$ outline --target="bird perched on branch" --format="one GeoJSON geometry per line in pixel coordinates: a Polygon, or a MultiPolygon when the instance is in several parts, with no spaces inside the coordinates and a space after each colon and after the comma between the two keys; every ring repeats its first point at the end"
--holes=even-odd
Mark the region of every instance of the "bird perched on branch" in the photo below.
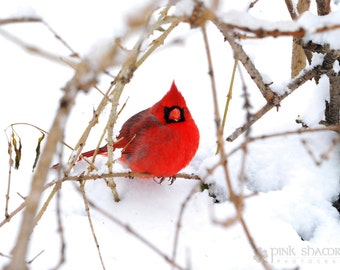
{"type": "MultiPolygon", "coordinates": [[[[122,153],[119,160],[134,172],[141,173],[147,173],[153,176],[160,177],[162,181],[166,176],[171,178],[188,164],[194,156],[197,150],[199,143],[199,131],[187,107],[186,102],[182,95],[178,90],[174,81],[170,89],[163,98],[152,106],[134,115],[124,123],[118,136],[116,141],[113,145],[113,149],[122,148],[122,153]]],[[[107,145],[97,149],[97,154],[106,155],[108,150],[107,145]]],[[[81,154],[84,157],[92,157],[96,150],[92,150],[81,154]]]]}

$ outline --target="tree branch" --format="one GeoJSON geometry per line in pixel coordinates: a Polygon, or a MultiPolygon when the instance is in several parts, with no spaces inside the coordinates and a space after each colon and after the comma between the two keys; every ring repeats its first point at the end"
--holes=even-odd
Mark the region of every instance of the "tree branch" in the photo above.
{"type": "MultiPolygon", "coordinates": [[[[318,66],[314,68],[303,73],[299,76],[293,79],[287,86],[287,88],[291,90],[290,92],[286,92],[282,95],[278,97],[278,101],[277,99],[278,104],[300,86],[317,75],[318,74],[320,74],[320,66],[318,66]]],[[[251,126],[265,114],[275,106],[277,106],[276,103],[271,103],[269,102],[261,108],[258,112],[253,115],[251,120],[246,123],[241,127],[236,129],[230,136],[228,136],[226,140],[230,142],[234,141],[234,140],[246,131],[251,126]]]]}
{"type": "Polygon", "coordinates": [[[216,18],[213,21],[217,27],[222,33],[231,46],[234,53],[234,58],[240,61],[251,77],[259,89],[264,98],[269,102],[273,101],[276,95],[274,92],[272,92],[268,84],[265,83],[260,73],[244,50],[240,44],[236,42],[234,37],[232,34],[231,28],[226,24],[221,22],[216,18]]]}

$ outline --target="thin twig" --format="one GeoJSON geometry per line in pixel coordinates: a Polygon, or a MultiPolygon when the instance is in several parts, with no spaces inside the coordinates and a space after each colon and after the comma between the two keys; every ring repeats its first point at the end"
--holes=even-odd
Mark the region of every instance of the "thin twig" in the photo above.
{"type": "Polygon", "coordinates": [[[258,140],[271,139],[269,138],[281,137],[291,135],[297,135],[305,133],[321,132],[330,131],[340,131],[340,126],[331,126],[319,128],[305,129],[299,129],[297,130],[280,132],[272,134],[262,135],[254,137],[250,137],[245,141],[237,147],[228,153],[228,157],[232,155],[244,147],[244,145],[258,140]]]}
{"type": "MultiPolygon", "coordinates": [[[[8,145],[9,164],[8,172],[7,189],[6,195],[5,212],[5,217],[7,220],[10,216],[8,211],[9,211],[10,190],[11,185],[12,169],[13,164],[12,153],[12,145],[11,140],[7,137],[8,145]]],[[[7,134],[5,135],[7,136],[7,134]]]]}
{"type": "MultiPolygon", "coordinates": [[[[224,144],[223,135],[219,123],[219,116],[218,105],[213,73],[213,67],[208,40],[205,28],[205,24],[201,26],[208,62],[208,67],[212,86],[212,90],[214,99],[215,116],[217,141],[219,149],[220,163],[224,170],[224,174],[226,182],[229,192],[230,198],[236,210],[236,214],[234,218],[231,218],[235,221],[240,221],[243,229],[247,237],[248,241],[252,247],[255,253],[259,258],[264,268],[267,270],[272,269],[266,262],[262,255],[259,251],[253,239],[250,234],[247,226],[244,220],[242,215],[243,207],[243,196],[236,194],[231,183],[231,181],[227,159],[227,157],[224,148],[224,144]]],[[[238,54],[237,57],[236,59],[240,59],[238,54]]]]}
{"type": "MultiPolygon", "coordinates": [[[[242,74],[242,72],[240,69],[240,77],[242,82],[242,86],[244,101],[243,109],[246,111],[246,121],[248,122],[251,120],[252,116],[251,109],[252,107],[250,102],[249,97],[248,89],[242,74]]],[[[246,161],[248,154],[248,144],[244,144],[243,148],[242,149],[241,165],[239,177],[240,186],[243,188],[246,180],[246,172],[245,174],[246,166],[246,161]]],[[[245,133],[245,140],[247,141],[248,137],[249,139],[251,129],[249,128],[245,133]]]]}
{"type": "Polygon", "coordinates": [[[10,213],[8,215],[4,220],[0,222],[0,228],[11,221],[11,220],[14,216],[22,211],[26,206],[26,202],[22,202],[17,208],[10,213]]]}
{"type": "Polygon", "coordinates": [[[52,268],[55,270],[59,269],[65,262],[65,254],[66,244],[65,239],[63,226],[62,221],[61,202],[61,194],[60,196],[61,188],[61,181],[57,182],[56,186],[60,186],[59,187],[56,198],[56,214],[57,218],[58,232],[60,239],[60,257],[56,267],[52,268]]]}
{"type": "Polygon", "coordinates": [[[117,225],[124,229],[129,233],[135,237],[161,257],[172,266],[177,269],[180,270],[184,270],[185,268],[181,266],[171,259],[169,256],[164,253],[146,238],[141,235],[134,229],[129,225],[123,222],[95,204],[92,200],[88,199],[88,205],[90,206],[106,217],[117,225]]]}
{"type": "MultiPolygon", "coordinates": [[[[221,127],[222,133],[224,132],[227,116],[227,114],[229,110],[230,100],[231,102],[232,96],[233,88],[235,76],[237,64],[238,62],[237,58],[236,60],[235,58],[232,73],[232,75],[230,83],[225,106],[222,120],[221,127]]],[[[216,154],[218,154],[219,150],[218,145],[216,151],[215,155],[216,154]]]]}
{"type": "Polygon", "coordinates": [[[46,21],[42,20],[41,23],[53,34],[56,39],[60,41],[63,45],[65,47],[71,52],[71,56],[73,57],[80,58],[78,53],[60,36],[46,21]]]}
{"type": "MultiPolygon", "coordinates": [[[[123,172],[117,172],[119,173],[112,172],[114,173],[93,174],[88,175],[72,176],[66,176],[61,179],[61,181],[77,181],[75,182],[86,180],[84,181],[91,180],[104,179],[112,177],[115,178],[125,178],[132,179],[137,177],[148,178],[152,179],[155,176],[145,173],[123,172]]],[[[201,178],[197,175],[193,174],[179,173],[175,175],[176,180],[180,178],[184,179],[191,180],[196,180],[201,181],[201,178]]],[[[55,185],[59,180],[55,180],[57,181],[51,181],[50,183],[46,184],[45,189],[55,185]]]]}
{"type": "Polygon", "coordinates": [[[0,29],[0,35],[1,35],[7,39],[20,47],[30,53],[32,53],[39,56],[57,63],[62,64],[64,63],[61,61],[60,60],[60,56],[44,50],[33,45],[28,44],[22,40],[6,31],[2,29],[0,29]]]}
{"type": "Polygon", "coordinates": [[[0,256],[3,257],[10,259],[12,259],[12,256],[4,254],[5,253],[0,252],[0,256]]]}
{"type": "Polygon", "coordinates": [[[0,25],[4,25],[8,24],[19,23],[38,22],[42,22],[41,18],[37,17],[13,17],[15,18],[0,19],[0,25]]]}
{"type": "Polygon", "coordinates": [[[334,138],[332,144],[330,144],[328,148],[321,154],[319,158],[316,156],[306,140],[305,139],[301,139],[301,142],[304,147],[314,163],[315,163],[316,166],[320,166],[322,163],[328,159],[330,154],[334,149],[336,146],[340,141],[340,136],[334,138]]]}
{"type": "Polygon", "coordinates": [[[254,240],[252,236],[249,231],[248,227],[242,215],[240,217],[240,222],[248,240],[251,246],[254,251],[256,256],[260,261],[265,270],[271,270],[272,268],[264,258],[262,253],[260,251],[256,245],[254,240]]]}
{"type": "Polygon", "coordinates": [[[259,0],[256,0],[252,1],[249,5],[248,9],[250,9],[254,7],[257,3],[259,0]]]}
{"type": "MultiPolygon", "coordinates": [[[[201,30],[202,30],[204,45],[205,45],[206,53],[208,61],[208,66],[211,83],[212,92],[214,104],[215,123],[216,127],[216,132],[218,148],[221,150],[219,151],[220,157],[220,163],[227,171],[225,164],[227,164],[227,158],[224,151],[224,143],[223,136],[220,124],[220,115],[218,107],[217,93],[215,85],[215,81],[214,77],[212,60],[207,36],[205,27],[206,26],[202,25],[201,30]]],[[[226,181],[228,189],[230,193],[230,197],[232,198],[235,196],[229,175],[229,174],[226,170],[226,181]]]]}
{"type": "MultiPolygon", "coordinates": [[[[54,186],[52,190],[39,211],[35,218],[35,224],[39,224],[38,223],[47,209],[47,208],[52,200],[55,194],[60,190],[62,181],[58,180],[55,183],[54,181],[54,186]]],[[[46,189],[46,188],[47,187],[43,188],[46,189]]]]}
{"type": "MultiPolygon", "coordinates": [[[[35,129],[36,129],[41,132],[47,135],[49,134],[49,132],[41,128],[36,125],[30,123],[22,122],[15,122],[17,123],[13,123],[6,128],[5,131],[9,128],[13,128],[12,129],[16,126],[20,125],[32,127],[35,129]]],[[[61,143],[68,148],[72,150],[74,149],[70,146],[70,145],[63,141],[61,143]]]]}
{"type": "MultiPolygon", "coordinates": [[[[28,264],[30,264],[35,260],[43,253],[44,253],[44,250],[41,250],[38,254],[33,257],[33,258],[26,262],[28,264]]],[[[7,255],[3,253],[0,252],[0,256],[10,259],[14,258],[13,257],[9,255],[7,255]]]]}
{"type": "Polygon", "coordinates": [[[176,228],[173,246],[172,259],[172,261],[176,261],[176,255],[178,247],[179,238],[180,230],[182,226],[182,222],[184,214],[185,209],[187,206],[190,200],[199,190],[200,184],[199,185],[195,185],[194,187],[181,204],[180,211],[178,215],[178,219],[176,224],[176,228]]]}
{"type": "Polygon", "coordinates": [[[91,230],[92,235],[95,242],[98,254],[101,264],[103,270],[107,269],[105,267],[105,265],[102,256],[99,243],[95,232],[94,227],[91,216],[90,211],[88,198],[87,198],[85,190],[85,181],[81,181],[79,187],[79,191],[81,192],[85,208],[86,213],[88,218],[88,220],[91,230]]]}
{"type": "Polygon", "coordinates": [[[31,260],[27,261],[27,264],[30,264],[35,260],[43,253],[44,253],[44,250],[41,250],[38,254],[34,256],[31,260]]]}
{"type": "Polygon", "coordinates": [[[253,34],[253,36],[235,33],[235,35],[240,39],[256,39],[270,37],[280,37],[289,36],[297,38],[303,38],[307,33],[312,34],[316,34],[339,29],[340,28],[340,24],[331,25],[327,26],[324,26],[314,29],[312,33],[309,32],[309,29],[305,29],[301,27],[296,29],[286,30],[278,29],[250,28],[249,26],[245,26],[229,23],[222,23],[221,26],[226,29],[227,28],[231,30],[234,29],[240,30],[249,33],[253,34]]]}

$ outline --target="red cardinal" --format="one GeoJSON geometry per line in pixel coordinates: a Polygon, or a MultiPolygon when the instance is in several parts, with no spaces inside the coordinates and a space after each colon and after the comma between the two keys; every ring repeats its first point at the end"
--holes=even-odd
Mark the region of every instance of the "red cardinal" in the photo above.
{"type": "MultiPolygon", "coordinates": [[[[117,137],[117,141],[113,146],[114,149],[119,148],[123,148],[120,161],[130,168],[133,172],[144,173],[148,173],[157,177],[172,177],[183,168],[191,161],[197,150],[199,143],[199,131],[187,107],[185,100],[173,81],[171,88],[162,99],[151,107],[136,114],[127,120],[123,125],[119,135],[117,137]]],[[[98,149],[98,154],[107,155],[107,145],[98,149]]],[[[87,157],[93,156],[95,150],[83,153],[82,156],[87,157]]]]}

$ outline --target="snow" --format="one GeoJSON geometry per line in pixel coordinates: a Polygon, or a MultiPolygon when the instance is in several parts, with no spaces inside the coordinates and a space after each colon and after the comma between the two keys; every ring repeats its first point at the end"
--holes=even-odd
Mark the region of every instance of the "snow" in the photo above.
{"type": "Polygon", "coordinates": [[[291,21],[281,21],[271,22],[269,25],[267,20],[262,20],[251,15],[245,11],[242,11],[232,10],[230,11],[224,15],[226,19],[225,22],[228,23],[233,24],[251,29],[264,29],[268,31],[279,29],[282,31],[296,31],[298,30],[298,26],[295,22],[291,21]]]}
{"type": "Polygon", "coordinates": [[[306,11],[300,16],[297,22],[299,26],[300,26],[309,31],[309,33],[313,33],[314,32],[318,29],[325,27],[329,27],[333,25],[338,25],[340,21],[340,11],[334,11],[331,13],[327,15],[323,16],[318,16],[312,13],[313,12],[306,11]]]}
{"type": "Polygon", "coordinates": [[[340,65],[339,61],[335,61],[334,64],[333,69],[335,73],[336,71],[336,73],[340,72],[340,65]]]}
{"type": "MultiPolygon", "coordinates": [[[[220,224],[235,216],[235,209],[230,200],[223,169],[220,165],[212,171],[221,158],[216,154],[216,133],[213,104],[205,50],[200,31],[183,24],[178,27],[158,50],[138,69],[123,92],[120,105],[129,99],[114,128],[114,135],[131,115],[153,104],[161,98],[174,80],[185,98],[201,134],[200,146],[195,158],[183,172],[196,174],[207,179],[210,191],[192,192],[200,188],[197,180],[177,179],[171,186],[165,181],[160,185],[151,180],[115,178],[121,202],[114,202],[111,191],[102,179],[85,182],[86,197],[96,206],[90,206],[90,213],[104,264],[107,269],[172,269],[163,256],[173,257],[175,236],[181,207],[186,203],[181,221],[176,252],[176,263],[185,269],[263,269],[253,251],[239,222],[227,226],[220,224]],[[128,230],[133,231],[151,245],[144,243],[128,230]],[[209,197],[209,192],[216,194],[216,199],[209,197]],[[153,250],[150,245],[159,250],[160,254],[153,250]],[[116,218],[124,225],[117,225],[116,218]]],[[[259,139],[247,144],[247,155],[241,150],[231,154],[244,140],[244,135],[231,143],[225,144],[231,181],[237,193],[251,196],[244,201],[244,219],[255,242],[268,262],[278,269],[340,269],[340,225],[339,214],[331,204],[339,194],[340,156],[339,144],[328,150],[336,136],[333,132],[314,132],[259,139]],[[309,149],[320,164],[315,163],[309,149]],[[245,163],[245,173],[242,177],[242,167],[245,163]]],[[[9,41],[1,35],[0,66],[2,97],[0,107],[2,117],[1,126],[3,131],[12,123],[27,122],[46,130],[50,128],[65,84],[74,74],[73,68],[28,53],[9,41]]],[[[29,16],[42,17],[77,52],[95,65],[112,40],[125,32],[128,18],[148,4],[143,1],[59,1],[54,3],[38,0],[8,2],[0,0],[0,18],[29,16]]],[[[65,263],[58,269],[102,269],[98,251],[91,232],[82,196],[76,183],[65,181],[61,190],[61,215],[65,241],[65,263]]],[[[278,112],[274,108],[251,128],[250,136],[260,136],[295,130],[302,127],[294,121],[299,117],[311,127],[320,127],[319,122],[324,119],[325,100],[329,99],[327,77],[322,76],[318,85],[310,80],[283,101],[278,112]]],[[[263,27],[272,21],[271,28],[295,27],[297,23],[309,29],[339,23],[338,11],[322,19],[310,13],[306,14],[295,23],[281,24],[290,20],[282,1],[262,0],[250,11],[251,16],[245,12],[250,1],[226,1],[217,13],[230,22],[263,27]]],[[[242,44],[268,82],[273,81],[273,86],[278,93],[284,93],[289,78],[291,41],[289,37],[263,40],[244,40],[242,44]]],[[[60,258],[61,241],[56,218],[56,200],[54,199],[34,230],[30,243],[28,260],[43,252],[29,265],[29,269],[50,269],[57,265],[60,258]]],[[[36,143],[40,133],[30,126],[14,126],[23,143],[21,169],[11,171],[11,189],[9,211],[13,211],[23,200],[18,194],[25,196],[29,193],[36,143]]],[[[233,54],[214,25],[208,24],[207,31],[212,53],[220,110],[223,111],[233,64],[233,54]]],[[[64,140],[72,146],[76,144],[102,98],[102,93],[92,90],[88,93],[80,93],[68,121],[64,140]]],[[[2,26],[7,31],[28,43],[66,58],[71,54],[43,25],[28,23],[2,26]]],[[[241,75],[237,72],[225,132],[225,137],[245,122],[244,104],[241,75]]],[[[2,255],[10,255],[20,226],[21,214],[17,214],[11,221],[0,228],[0,269],[9,264],[9,259],[2,255]]],[[[8,174],[7,140],[4,133],[0,142],[0,160],[2,165],[0,187],[0,211],[4,211],[8,174]]],[[[264,100],[246,72],[241,68],[252,106],[251,111],[255,112],[264,105],[264,100]]],[[[108,107],[86,141],[85,150],[93,149],[97,144],[109,115],[108,107]]],[[[329,41],[337,48],[337,31],[312,36],[322,41],[329,41]]],[[[192,1],[179,1],[175,14],[188,14],[192,7],[192,1]]],[[[112,78],[103,75],[97,85],[105,92],[108,88],[112,78]]],[[[106,157],[97,157],[98,173],[106,172],[106,157]]],[[[83,160],[77,164],[73,173],[79,175],[87,166],[83,160]]],[[[322,63],[323,55],[313,57],[313,66],[322,63]]],[[[113,166],[116,172],[127,171],[121,164],[117,163],[113,166]]],[[[50,172],[47,182],[56,180],[56,173],[50,172]]],[[[72,152],[64,148],[64,162],[72,152]]],[[[44,192],[42,203],[47,199],[50,188],[44,192]]],[[[333,68],[339,70],[338,61],[333,68]]]]}
{"type": "Polygon", "coordinates": [[[176,3],[176,7],[173,13],[173,15],[180,16],[189,16],[191,15],[194,8],[194,1],[192,0],[184,0],[182,1],[174,1],[172,2],[176,3]]]}
{"type": "Polygon", "coordinates": [[[304,113],[302,117],[303,121],[308,125],[312,126],[316,126],[320,121],[325,119],[320,119],[320,115],[322,115],[325,108],[326,101],[330,102],[329,101],[329,91],[328,93],[329,85],[329,81],[328,77],[323,75],[320,79],[319,84],[312,91],[314,92],[309,101],[304,113]]]}

